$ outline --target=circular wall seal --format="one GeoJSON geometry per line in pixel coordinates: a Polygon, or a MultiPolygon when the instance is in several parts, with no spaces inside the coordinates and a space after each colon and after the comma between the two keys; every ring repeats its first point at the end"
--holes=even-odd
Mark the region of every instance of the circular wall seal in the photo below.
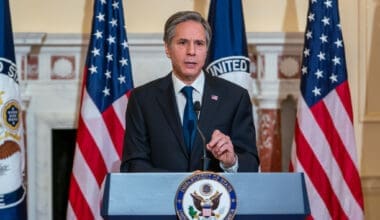
{"type": "Polygon", "coordinates": [[[179,186],[175,198],[175,207],[177,216],[181,220],[226,220],[232,220],[236,213],[237,203],[236,194],[233,187],[229,182],[229,181],[222,176],[211,172],[200,172],[192,175],[185,179],[179,186]]]}

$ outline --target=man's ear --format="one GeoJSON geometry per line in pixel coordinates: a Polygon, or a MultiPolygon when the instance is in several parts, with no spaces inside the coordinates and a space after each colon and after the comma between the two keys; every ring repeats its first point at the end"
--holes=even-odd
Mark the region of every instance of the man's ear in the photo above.
{"type": "Polygon", "coordinates": [[[170,58],[169,45],[166,43],[164,44],[165,48],[165,52],[168,58],[170,58]]]}

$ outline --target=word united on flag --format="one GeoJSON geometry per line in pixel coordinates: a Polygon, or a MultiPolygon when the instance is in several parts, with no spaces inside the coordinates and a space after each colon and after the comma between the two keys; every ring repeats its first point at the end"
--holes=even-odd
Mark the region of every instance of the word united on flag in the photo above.
{"type": "Polygon", "coordinates": [[[78,121],[76,148],[70,185],[67,219],[101,219],[100,212],[100,207],[102,194],[101,190],[106,173],[119,171],[125,127],[125,115],[129,92],[133,87],[130,59],[121,0],[95,0],[91,37],[84,71],[80,113],[78,121]]]}
{"type": "Polygon", "coordinates": [[[337,0],[310,0],[304,43],[301,83],[301,94],[299,100],[296,119],[294,145],[292,152],[291,170],[304,173],[310,205],[311,213],[310,219],[363,219],[364,214],[362,193],[358,167],[357,155],[354,136],[352,107],[347,75],[344,47],[340,22],[337,0]]]}
{"type": "Polygon", "coordinates": [[[24,133],[22,117],[21,98],[18,79],[17,70],[15,62],[15,56],[12,27],[11,22],[11,17],[8,0],[1,0],[0,3],[0,113],[0,203],[0,220],[22,220],[27,219],[26,210],[26,200],[25,198],[26,192],[23,185],[23,176],[25,160],[24,151],[24,133]]]}
{"type": "Polygon", "coordinates": [[[242,1],[240,0],[211,0],[210,5],[208,19],[213,34],[211,40],[208,54],[206,71],[214,76],[218,76],[235,83],[247,89],[250,94],[252,94],[252,81],[249,70],[250,64],[250,60],[248,56],[247,44],[245,28],[242,1]]]}

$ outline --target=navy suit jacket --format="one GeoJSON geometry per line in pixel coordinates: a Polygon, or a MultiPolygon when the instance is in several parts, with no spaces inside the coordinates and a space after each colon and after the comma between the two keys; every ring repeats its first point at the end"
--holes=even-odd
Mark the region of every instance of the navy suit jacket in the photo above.
{"type": "MultiPolygon", "coordinates": [[[[191,153],[187,152],[182,132],[182,127],[178,111],[171,74],[134,89],[130,95],[126,115],[126,127],[121,172],[189,172],[202,169],[202,154],[204,146],[198,132],[195,139],[191,153]]],[[[213,130],[218,129],[231,138],[235,152],[238,157],[239,167],[238,171],[247,172],[257,172],[259,163],[256,145],[255,130],[253,122],[252,108],[248,92],[243,88],[223,79],[206,75],[201,109],[198,124],[206,139],[209,143],[213,130]]],[[[211,160],[209,166],[209,171],[222,172],[218,162],[209,151],[208,156],[211,160]]]]}

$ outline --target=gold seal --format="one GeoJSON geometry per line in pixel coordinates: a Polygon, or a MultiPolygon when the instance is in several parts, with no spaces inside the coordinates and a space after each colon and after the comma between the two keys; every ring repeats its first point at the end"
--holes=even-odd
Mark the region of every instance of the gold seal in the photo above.
{"type": "Polygon", "coordinates": [[[2,115],[4,123],[7,129],[13,130],[13,131],[18,129],[20,124],[20,106],[17,100],[11,100],[4,104],[2,111],[2,115]]]}

